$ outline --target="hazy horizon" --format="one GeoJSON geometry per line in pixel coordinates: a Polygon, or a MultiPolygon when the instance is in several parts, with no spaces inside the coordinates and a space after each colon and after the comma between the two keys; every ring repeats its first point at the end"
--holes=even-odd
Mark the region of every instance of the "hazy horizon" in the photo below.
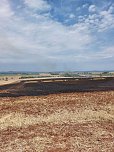
{"type": "Polygon", "coordinates": [[[67,0],[19,0],[1,0],[0,3],[1,8],[0,11],[0,71],[27,71],[34,72],[38,71],[40,72],[67,71],[113,71],[114,63],[114,0],[67,0]]]}
{"type": "Polygon", "coordinates": [[[15,71],[17,70],[13,71],[0,71],[0,75],[2,73],[59,73],[64,72],[65,73],[70,72],[68,73],[81,72],[79,73],[84,72],[114,72],[114,70],[90,70],[86,71],[88,70],[84,71],[85,70],[75,71],[77,70],[72,71],[68,70],[70,71],[23,71],[25,70],[21,71],[15,71]]]}

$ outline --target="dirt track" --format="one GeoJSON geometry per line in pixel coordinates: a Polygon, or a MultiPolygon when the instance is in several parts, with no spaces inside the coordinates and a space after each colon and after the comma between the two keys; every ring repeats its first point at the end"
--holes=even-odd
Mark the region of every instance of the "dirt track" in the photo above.
{"type": "MultiPolygon", "coordinates": [[[[0,97],[0,152],[102,152],[114,152],[114,91],[94,91],[92,92],[80,92],[68,93],[50,94],[39,96],[30,96],[8,97],[0,97]]],[[[2,88],[1,92],[9,91],[9,85],[8,87],[2,88]]],[[[11,91],[15,92],[13,85],[11,91]]],[[[30,87],[34,87],[34,85],[30,87]]],[[[109,82],[106,83],[109,84],[109,82]]]]}

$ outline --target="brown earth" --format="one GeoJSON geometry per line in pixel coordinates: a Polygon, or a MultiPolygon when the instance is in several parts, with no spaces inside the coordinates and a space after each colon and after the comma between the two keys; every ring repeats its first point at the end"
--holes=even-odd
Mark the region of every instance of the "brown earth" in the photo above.
{"type": "Polygon", "coordinates": [[[78,91],[76,85],[78,86],[77,81],[74,87],[74,82],[66,83],[65,82],[61,83],[40,83],[26,82],[20,83],[13,85],[4,86],[0,88],[1,95],[0,100],[0,152],[114,152],[114,92],[112,88],[113,84],[113,80],[105,82],[99,82],[106,88],[111,86],[111,90],[106,89],[105,91],[99,90],[99,84],[95,85],[98,86],[93,89],[94,86],[92,82],[88,83],[83,82],[80,86],[81,92],[78,91]],[[83,93],[83,85],[85,86],[88,84],[90,91],[85,89],[83,93]],[[63,90],[61,88],[62,85],[65,86],[63,90]],[[61,90],[66,92],[68,93],[61,93],[61,90]],[[65,88],[69,88],[68,85],[71,86],[69,90],[65,88]],[[42,90],[46,94],[44,95],[42,94],[42,90]],[[12,94],[17,97],[11,97],[12,94]],[[34,91],[36,92],[34,97],[34,91]],[[28,95],[31,91],[31,95],[28,95]],[[55,85],[57,87],[54,89],[55,85]]]}

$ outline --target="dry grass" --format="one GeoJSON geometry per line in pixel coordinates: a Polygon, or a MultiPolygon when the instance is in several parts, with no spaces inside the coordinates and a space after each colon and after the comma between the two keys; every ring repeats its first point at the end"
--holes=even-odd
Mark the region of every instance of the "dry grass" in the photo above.
{"type": "Polygon", "coordinates": [[[108,152],[114,152],[114,91],[107,92],[79,93],[70,93],[58,94],[36,97],[35,96],[31,97],[26,96],[24,97],[10,98],[12,97],[6,98],[0,98],[0,151],[3,152],[56,152],[101,152],[99,151],[108,152]]]}
{"type": "Polygon", "coordinates": [[[17,81],[19,81],[19,77],[21,76],[9,76],[5,75],[7,76],[0,76],[0,86],[13,83],[17,81]],[[6,79],[7,77],[7,81],[6,79]]]}

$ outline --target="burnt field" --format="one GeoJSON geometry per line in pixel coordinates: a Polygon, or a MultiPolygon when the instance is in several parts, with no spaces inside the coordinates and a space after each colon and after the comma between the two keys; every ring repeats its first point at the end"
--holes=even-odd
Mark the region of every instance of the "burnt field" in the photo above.
{"type": "Polygon", "coordinates": [[[114,90],[114,78],[112,77],[108,77],[110,78],[103,78],[89,79],[72,79],[74,78],[68,79],[51,79],[31,80],[23,80],[19,82],[11,84],[7,84],[7,85],[0,86],[0,97],[10,97],[27,96],[35,96],[52,94],[59,93],[79,92],[84,92],[101,91],[109,91],[114,90]]]}
{"type": "Polygon", "coordinates": [[[17,83],[0,86],[0,152],[65,152],[113,152],[114,150],[114,78],[109,78],[107,79],[93,80],[59,81],[33,81],[29,81],[25,80],[17,83]]]}

